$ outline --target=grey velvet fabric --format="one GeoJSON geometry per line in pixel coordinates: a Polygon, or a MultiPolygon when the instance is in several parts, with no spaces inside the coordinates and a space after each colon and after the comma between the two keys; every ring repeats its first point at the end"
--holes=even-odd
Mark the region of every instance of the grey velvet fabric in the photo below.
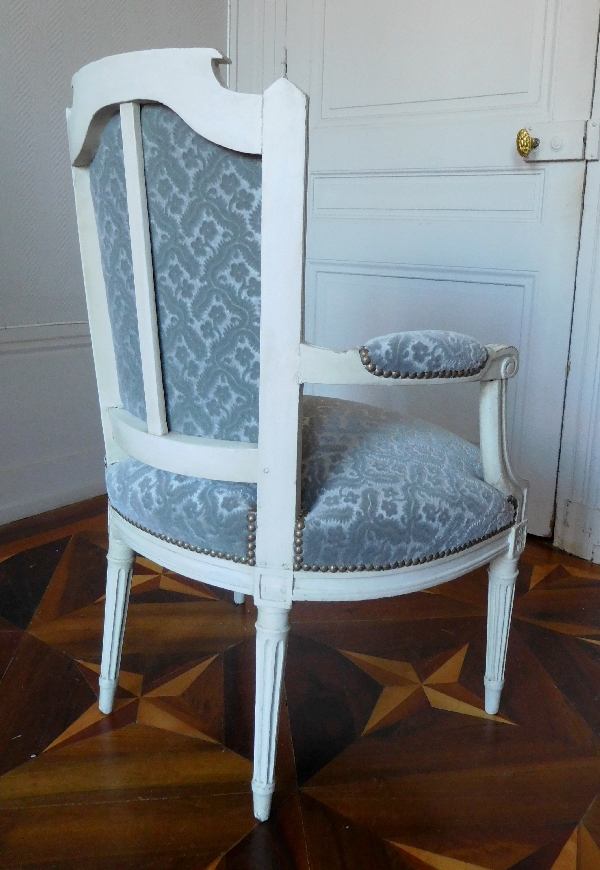
{"type": "Polygon", "coordinates": [[[335,566],[380,565],[432,556],[482,538],[513,522],[514,509],[502,494],[484,481],[478,448],[453,434],[423,421],[403,418],[391,412],[351,402],[309,396],[304,404],[302,505],[307,512],[303,540],[305,565],[335,566]]]}
{"type": "Polygon", "coordinates": [[[199,549],[206,548],[241,557],[246,556],[247,513],[256,503],[256,485],[206,480],[170,473],[144,464],[136,460],[128,459],[108,466],[106,470],[107,489],[110,501],[120,514],[150,532],[199,549]]]}
{"type": "MultiPolygon", "coordinates": [[[[434,425],[416,420],[407,420],[391,412],[351,402],[318,397],[303,398],[302,504],[305,514],[303,564],[323,566],[375,566],[430,556],[471,543],[512,523],[515,510],[503,495],[483,480],[478,448],[434,425]]],[[[170,474],[128,459],[107,468],[107,487],[111,502],[122,515],[150,531],[188,544],[244,556],[246,544],[245,514],[257,502],[255,485],[214,482],[170,474]]]]}
{"type": "Polygon", "coordinates": [[[261,158],[235,152],[210,142],[196,133],[173,112],[162,106],[144,106],[141,112],[141,121],[163,375],[169,428],[173,432],[238,441],[257,441],[258,434],[260,279],[261,158]]]}
{"type": "Polygon", "coordinates": [[[380,370],[389,372],[412,373],[430,372],[435,373],[480,370],[487,360],[487,349],[472,338],[456,332],[431,330],[423,330],[389,334],[371,339],[365,343],[372,363],[380,370]]]}
{"type": "Polygon", "coordinates": [[[102,267],[107,293],[107,299],[115,353],[120,394],[123,407],[138,418],[145,420],[146,414],[134,285],[130,236],[128,218],[120,116],[114,115],[104,129],[98,149],[90,167],[90,181],[100,245],[102,267]]]}
{"type": "MultiPolygon", "coordinates": [[[[230,151],[199,136],[173,112],[164,106],[145,106],[140,110],[160,343],[168,424],[172,432],[231,440],[256,441],[258,434],[258,387],[259,373],[261,157],[230,151]]],[[[90,174],[115,351],[121,400],[126,409],[141,419],[146,418],[127,207],[120,115],[114,115],[105,128],[90,174]]]]}

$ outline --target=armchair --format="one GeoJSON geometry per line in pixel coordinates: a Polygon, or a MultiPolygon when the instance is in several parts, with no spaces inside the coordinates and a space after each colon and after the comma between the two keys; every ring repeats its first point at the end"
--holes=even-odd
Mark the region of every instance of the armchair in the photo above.
{"type": "Polygon", "coordinates": [[[68,130],[83,268],[106,451],[106,479],[109,498],[109,542],[106,604],[99,705],[110,713],[116,689],[134,552],[188,577],[233,591],[238,603],[251,594],[257,607],[255,742],[253,788],[255,817],[266,820],[270,809],[279,705],[290,609],[294,601],[362,600],[427,589],[490,562],[487,664],[485,678],[485,710],[494,714],[499,706],[518,557],[525,543],[525,485],[510,468],[505,435],[505,382],[517,372],[517,350],[501,345],[483,346],[466,336],[443,332],[402,333],[366,340],[364,347],[340,353],[303,342],[302,311],[307,98],[287,80],[281,78],[261,96],[229,92],[219,85],[212,68],[222,57],[212,49],[164,49],[109,57],[85,67],[75,75],[68,130]],[[303,384],[367,384],[386,389],[411,388],[420,383],[458,383],[481,383],[481,449],[438,427],[357,403],[303,395],[303,384]]]}

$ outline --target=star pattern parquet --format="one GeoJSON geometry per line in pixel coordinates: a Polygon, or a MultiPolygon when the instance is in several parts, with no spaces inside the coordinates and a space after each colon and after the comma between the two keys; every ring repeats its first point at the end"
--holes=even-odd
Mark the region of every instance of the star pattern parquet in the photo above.
{"type": "Polygon", "coordinates": [[[484,712],[482,679],[485,644],[486,578],[482,570],[428,592],[376,602],[293,605],[277,766],[278,786],[271,820],[260,826],[252,817],[250,789],[254,698],[254,612],[250,601],[236,607],[230,594],[188,580],[140,558],[136,561],[117,700],[112,716],[100,715],[97,704],[106,548],[106,518],[83,505],[79,517],[58,512],[56,521],[32,520],[19,535],[0,529],[0,870],[378,870],[600,870],[600,569],[532,539],[522,559],[502,704],[497,717],[484,712]]]}

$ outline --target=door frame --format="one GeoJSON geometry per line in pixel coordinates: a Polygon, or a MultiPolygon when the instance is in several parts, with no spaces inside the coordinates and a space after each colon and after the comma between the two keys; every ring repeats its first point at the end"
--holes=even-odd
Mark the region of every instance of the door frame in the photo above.
{"type": "MultiPolygon", "coordinates": [[[[575,290],[569,359],[566,376],[567,382],[557,489],[554,542],[558,547],[583,558],[600,564],[600,164],[597,159],[587,162],[575,290]]],[[[600,60],[597,54],[594,94],[590,126],[594,124],[600,130],[600,60]]]]}
{"type": "Polygon", "coordinates": [[[286,0],[228,0],[228,31],[227,40],[229,57],[232,61],[230,69],[230,89],[250,93],[261,93],[280,76],[286,73],[285,49],[287,6],[286,0]]]}

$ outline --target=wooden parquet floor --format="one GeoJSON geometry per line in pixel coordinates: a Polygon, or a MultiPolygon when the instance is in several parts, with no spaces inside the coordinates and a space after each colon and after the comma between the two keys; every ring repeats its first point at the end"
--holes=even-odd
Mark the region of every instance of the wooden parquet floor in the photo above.
{"type": "Polygon", "coordinates": [[[9,870],[446,870],[600,870],[600,567],[564,555],[540,541],[531,540],[522,559],[502,706],[497,717],[483,711],[486,577],[481,571],[427,593],[358,604],[295,604],[292,618],[278,756],[278,785],[271,821],[261,825],[253,820],[250,793],[253,703],[253,607],[235,607],[229,594],[189,581],[139,558],[136,562],[116,712],[102,717],[96,703],[103,612],[106,530],[101,501],[46,522],[30,521],[0,531],[0,869],[9,870]]]}

